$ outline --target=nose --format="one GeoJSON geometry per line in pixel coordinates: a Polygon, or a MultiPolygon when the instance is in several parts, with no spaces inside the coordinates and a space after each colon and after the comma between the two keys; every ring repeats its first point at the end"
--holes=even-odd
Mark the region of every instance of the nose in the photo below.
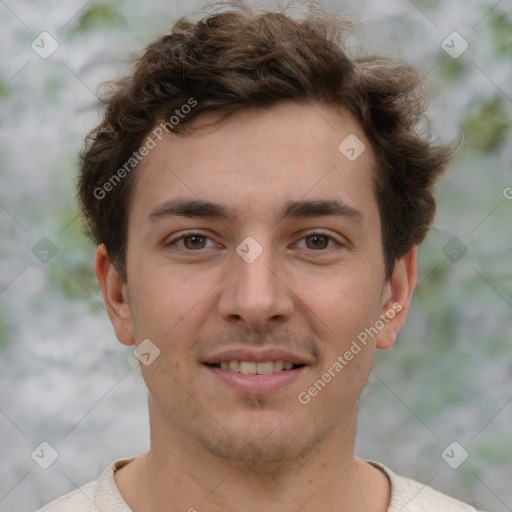
{"type": "Polygon", "coordinates": [[[233,256],[233,266],[223,282],[218,304],[218,313],[226,321],[233,324],[241,325],[252,330],[263,330],[287,321],[291,318],[295,306],[294,295],[284,269],[279,263],[277,257],[273,255],[270,248],[264,248],[262,253],[252,262],[247,261],[236,252],[233,256]]]}

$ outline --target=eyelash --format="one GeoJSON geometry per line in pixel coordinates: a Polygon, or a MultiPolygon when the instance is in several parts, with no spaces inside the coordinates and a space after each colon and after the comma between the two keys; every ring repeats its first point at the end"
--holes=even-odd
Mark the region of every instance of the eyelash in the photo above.
{"type": "MultiPolygon", "coordinates": [[[[190,238],[196,236],[210,240],[211,238],[199,232],[187,232],[172,240],[166,244],[167,247],[174,246],[179,242],[185,239],[190,238]]],[[[321,231],[312,231],[303,235],[300,240],[303,240],[315,236],[319,236],[326,237],[329,242],[334,242],[335,245],[339,246],[343,245],[330,235],[321,231]]],[[[199,252],[205,248],[201,248],[196,250],[179,247],[177,248],[181,251],[188,252],[199,252]]],[[[311,249],[306,248],[306,250],[317,252],[324,252],[328,250],[328,248],[320,249],[319,250],[311,249]]]]}

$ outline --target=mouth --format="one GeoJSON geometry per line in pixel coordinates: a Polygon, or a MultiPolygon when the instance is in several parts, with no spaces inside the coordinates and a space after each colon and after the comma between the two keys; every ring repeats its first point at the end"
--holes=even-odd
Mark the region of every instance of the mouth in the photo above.
{"type": "Polygon", "coordinates": [[[204,362],[203,366],[214,380],[210,385],[217,385],[213,382],[220,382],[223,386],[227,386],[237,392],[248,394],[268,394],[276,392],[291,385],[296,381],[301,378],[302,374],[307,371],[308,365],[303,363],[280,360],[254,361],[232,359],[228,360],[213,362],[204,362]]]}
{"type": "Polygon", "coordinates": [[[303,364],[296,364],[292,362],[280,360],[256,362],[252,361],[230,360],[228,361],[221,361],[214,363],[204,363],[210,367],[217,368],[246,375],[266,375],[274,373],[291,371],[306,365],[303,364]]]}
{"type": "Polygon", "coordinates": [[[263,394],[272,393],[285,388],[302,378],[315,361],[310,355],[295,353],[278,346],[268,346],[261,348],[250,346],[231,346],[210,355],[201,361],[203,368],[207,370],[207,379],[211,379],[211,385],[215,386],[220,382],[222,386],[226,386],[238,392],[254,394],[263,394]]]}

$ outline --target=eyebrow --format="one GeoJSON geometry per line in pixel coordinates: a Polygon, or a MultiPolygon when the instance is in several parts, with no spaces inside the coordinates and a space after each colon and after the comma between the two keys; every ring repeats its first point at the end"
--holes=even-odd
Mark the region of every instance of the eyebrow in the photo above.
{"type": "MultiPolygon", "coordinates": [[[[151,222],[163,217],[175,216],[205,218],[216,219],[227,221],[232,221],[236,219],[236,210],[217,203],[196,199],[187,199],[179,198],[166,201],[155,208],[149,216],[151,222]]],[[[281,211],[281,220],[288,218],[304,218],[333,215],[344,217],[360,222],[364,221],[364,216],[362,212],[349,206],[340,199],[331,199],[327,200],[307,200],[289,201],[285,202],[281,211]]]]}

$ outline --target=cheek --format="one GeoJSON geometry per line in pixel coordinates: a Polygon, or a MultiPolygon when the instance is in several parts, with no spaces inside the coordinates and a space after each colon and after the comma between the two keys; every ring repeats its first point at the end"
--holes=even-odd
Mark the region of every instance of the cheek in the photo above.
{"type": "Polygon", "coordinates": [[[338,333],[355,336],[362,330],[372,324],[378,317],[380,311],[381,297],[382,292],[377,275],[373,275],[367,268],[364,272],[353,269],[343,269],[338,273],[333,273],[330,278],[325,279],[323,284],[315,286],[305,286],[301,297],[308,306],[323,319],[327,327],[334,333],[338,333]]]}
{"type": "Polygon", "coordinates": [[[329,286],[325,286],[318,290],[312,298],[311,308],[321,320],[319,336],[323,358],[316,374],[317,379],[327,380],[332,402],[353,402],[364,386],[372,365],[376,349],[376,338],[370,330],[380,316],[380,287],[376,285],[377,281],[375,276],[359,274],[355,272],[352,276],[339,277],[329,280],[329,286]]]}
{"type": "Polygon", "coordinates": [[[175,331],[181,329],[186,323],[186,317],[195,315],[200,305],[212,287],[210,280],[205,273],[197,273],[196,277],[190,272],[186,274],[168,266],[156,265],[151,268],[147,267],[138,271],[132,303],[132,310],[134,315],[136,335],[147,337],[155,336],[160,339],[166,339],[175,331]]]}

